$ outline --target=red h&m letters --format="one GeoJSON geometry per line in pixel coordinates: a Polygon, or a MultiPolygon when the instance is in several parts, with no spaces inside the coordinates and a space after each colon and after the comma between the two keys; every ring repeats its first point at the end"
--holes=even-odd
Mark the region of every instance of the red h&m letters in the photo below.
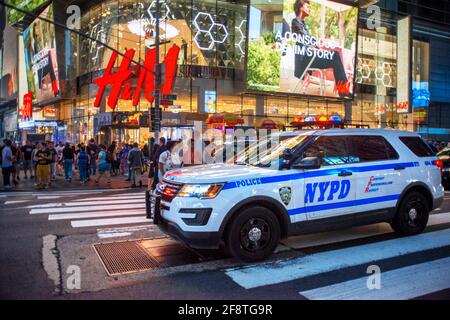
{"type": "MultiPolygon", "coordinates": [[[[117,52],[113,52],[103,76],[92,81],[100,87],[93,105],[99,107],[105,91],[106,86],[112,86],[109,96],[107,100],[107,104],[111,109],[115,109],[120,95],[122,99],[130,100],[132,97],[132,105],[137,107],[141,95],[142,87],[144,87],[144,95],[148,102],[153,103],[155,97],[151,95],[155,90],[154,76],[156,60],[156,49],[153,48],[147,51],[144,62],[144,68],[137,67],[138,77],[137,84],[134,93],[132,92],[130,79],[133,73],[130,69],[130,66],[135,53],[135,49],[130,49],[126,51],[117,72],[113,73],[111,72],[117,58],[117,52]],[[125,87],[121,95],[122,87],[125,87]]],[[[180,47],[174,44],[168,51],[164,60],[165,68],[165,80],[161,88],[161,94],[166,95],[170,94],[176,77],[177,67],[177,63],[180,47]]]]}

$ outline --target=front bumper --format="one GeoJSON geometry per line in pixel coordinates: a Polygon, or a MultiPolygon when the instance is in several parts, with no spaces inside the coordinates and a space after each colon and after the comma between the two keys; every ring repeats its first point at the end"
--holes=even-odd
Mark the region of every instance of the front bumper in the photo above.
{"type": "Polygon", "coordinates": [[[164,203],[161,203],[160,197],[152,193],[148,193],[146,202],[147,206],[147,218],[153,218],[154,223],[160,228],[160,230],[172,237],[182,242],[188,246],[195,249],[219,249],[221,241],[221,236],[220,232],[216,232],[200,231],[196,232],[192,231],[184,231],[175,223],[164,218],[161,214],[161,210],[164,210],[164,203]]]}
{"type": "Polygon", "coordinates": [[[433,210],[437,209],[438,208],[443,204],[444,200],[444,196],[441,197],[437,198],[436,197],[433,201],[433,210]]]}

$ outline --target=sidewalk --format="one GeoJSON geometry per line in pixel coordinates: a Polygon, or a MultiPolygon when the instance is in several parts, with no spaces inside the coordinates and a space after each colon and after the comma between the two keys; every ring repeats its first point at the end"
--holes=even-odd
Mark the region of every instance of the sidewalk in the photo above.
{"type": "MultiPolygon", "coordinates": [[[[34,179],[25,179],[22,172],[18,181],[18,185],[9,189],[5,189],[3,186],[3,177],[0,171],[0,192],[36,191],[52,193],[52,192],[64,190],[78,190],[115,189],[131,188],[131,184],[128,180],[126,182],[127,176],[112,176],[111,180],[111,184],[108,184],[106,179],[103,177],[98,185],[95,184],[94,177],[91,177],[91,180],[84,184],[79,181],[79,177],[77,173],[74,176],[71,182],[65,181],[63,176],[57,176],[55,181],[52,181],[50,186],[46,189],[37,189],[34,179]]],[[[142,190],[142,191],[146,190],[147,184],[147,172],[142,175],[143,188],[132,188],[137,191],[142,190]]]]}

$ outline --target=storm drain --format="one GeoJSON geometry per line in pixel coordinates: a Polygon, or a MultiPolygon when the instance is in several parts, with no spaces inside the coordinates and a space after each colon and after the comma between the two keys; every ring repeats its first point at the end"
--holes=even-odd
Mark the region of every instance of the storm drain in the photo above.
{"type": "Polygon", "coordinates": [[[120,242],[115,242],[95,244],[94,247],[100,259],[108,274],[112,276],[151,270],[159,267],[159,263],[143,248],[139,245],[138,241],[122,241],[120,242]]]}

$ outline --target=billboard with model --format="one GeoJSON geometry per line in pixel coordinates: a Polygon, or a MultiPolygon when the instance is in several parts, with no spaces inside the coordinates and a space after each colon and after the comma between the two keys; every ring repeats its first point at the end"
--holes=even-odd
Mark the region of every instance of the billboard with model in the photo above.
{"type": "Polygon", "coordinates": [[[250,0],[249,36],[247,76],[247,89],[255,90],[341,98],[352,98],[356,51],[358,8],[342,4],[334,1],[320,0],[275,0],[270,2],[262,0],[250,0]]]}
{"type": "MultiPolygon", "coordinates": [[[[54,25],[41,19],[36,19],[24,32],[23,36],[25,52],[25,62],[27,74],[28,89],[33,93],[33,102],[37,103],[59,96],[60,92],[56,50],[55,31],[54,25]]],[[[53,20],[53,7],[50,5],[41,13],[40,17],[44,17],[49,20],[53,20]]]]}

